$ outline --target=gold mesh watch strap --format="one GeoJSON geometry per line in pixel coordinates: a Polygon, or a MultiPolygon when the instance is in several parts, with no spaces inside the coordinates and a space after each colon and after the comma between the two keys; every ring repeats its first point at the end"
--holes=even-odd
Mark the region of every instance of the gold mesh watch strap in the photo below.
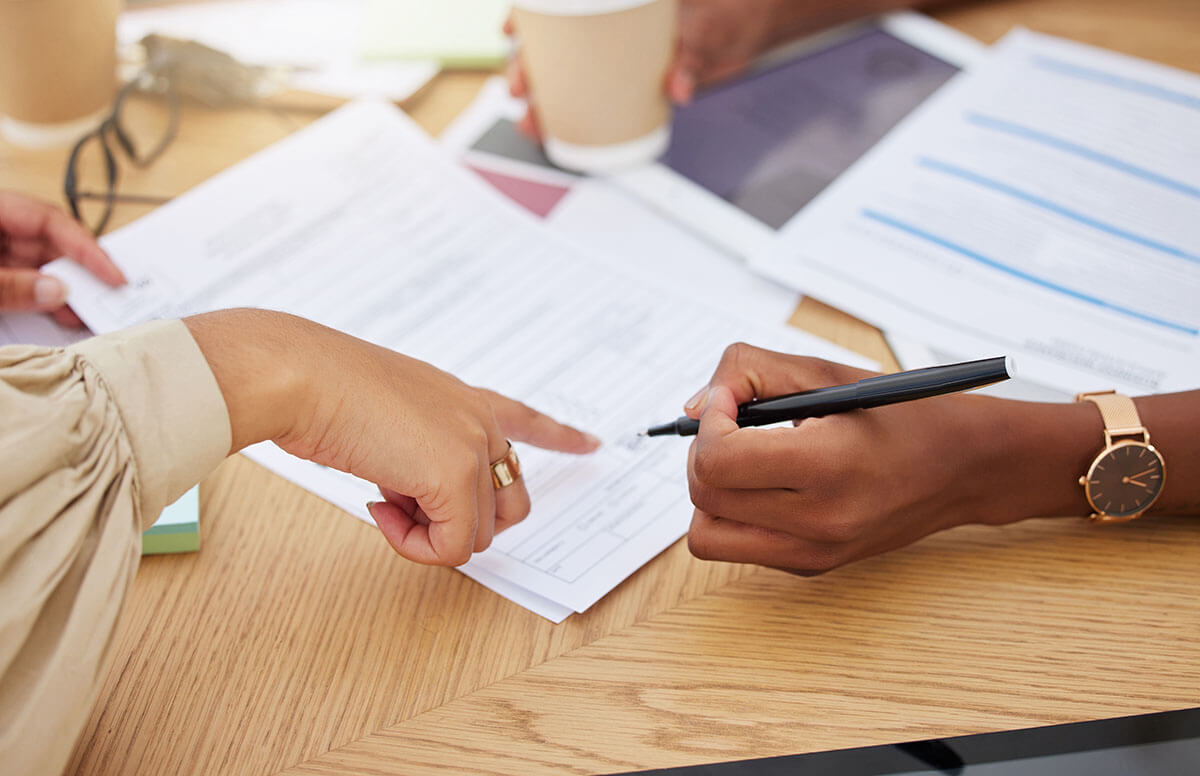
{"type": "Polygon", "coordinates": [[[1076,401],[1090,401],[1096,405],[1102,417],[1107,435],[1111,438],[1126,436],[1135,436],[1149,437],[1141,421],[1133,400],[1129,397],[1110,391],[1108,392],[1081,394],[1076,397],[1076,401]]]}

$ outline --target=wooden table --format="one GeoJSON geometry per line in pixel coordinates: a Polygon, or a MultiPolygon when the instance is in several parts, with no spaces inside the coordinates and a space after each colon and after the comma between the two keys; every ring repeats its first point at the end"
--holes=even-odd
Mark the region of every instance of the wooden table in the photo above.
{"type": "MultiPolygon", "coordinates": [[[[239,457],[224,464],[202,489],[203,547],[199,554],[146,559],[138,575],[116,643],[113,668],[69,771],[90,774],[238,774],[597,773],[812,751],[1188,707],[1200,704],[1200,529],[1186,519],[1155,519],[1104,531],[1075,520],[1032,521],[1002,529],[971,526],[944,533],[904,550],[810,580],[752,567],[697,562],[679,542],[585,614],[554,626],[449,570],[418,567],[396,558],[373,529],[239,457]]],[[[1189,0],[1007,0],[939,10],[940,18],[989,42],[1017,23],[1200,71],[1200,4],[1189,0]]],[[[148,194],[175,195],[316,117],[315,111],[187,111],[177,144],[152,169],[129,173],[124,188],[148,194]]],[[[58,200],[63,151],[31,153],[0,146],[0,184],[58,200]]],[[[876,358],[889,358],[879,333],[822,305],[804,303],[796,322],[876,358]]],[[[483,75],[444,75],[411,109],[421,124],[436,132],[471,99],[483,75]]],[[[118,209],[117,224],[146,212],[131,206],[118,209]]]]}

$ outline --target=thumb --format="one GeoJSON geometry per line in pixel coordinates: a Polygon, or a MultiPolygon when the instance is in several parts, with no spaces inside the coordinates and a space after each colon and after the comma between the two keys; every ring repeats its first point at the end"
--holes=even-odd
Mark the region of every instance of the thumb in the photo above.
{"type": "Polygon", "coordinates": [[[693,59],[686,57],[681,57],[669,69],[666,79],[665,88],[668,98],[677,105],[685,106],[691,103],[695,95],[697,84],[696,68],[693,59]]]}
{"type": "Polygon", "coordinates": [[[718,386],[709,390],[703,413],[700,418],[700,428],[698,434],[698,440],[702,444],[708,441],[716,441],[720,438],[739,430],[737,422],[738,407],[731,390],[724,386],[718,386]]]}
{"type": "Polygon", "coordinates": [[[732,472],[743,470],[754,457],[746,455],[745,446],[737,444],[734,440],[745,440],[746,435],[734,435],[739,429],[736,421],[737,407],[730,389],[724,386],[718,386],[709,390],[704,411],[700,418],[699,430],[689,452],[689,481],[695,480],[724,487],[742,487],[742,485],[724,482],[732,472]]]}
{"type": "Polygon", "coordinates": [[[50,311],[59,309],[66,303],[67,289],[64,283],[58,279],[31,269],[0,269],[0,311],[50,311]]]}

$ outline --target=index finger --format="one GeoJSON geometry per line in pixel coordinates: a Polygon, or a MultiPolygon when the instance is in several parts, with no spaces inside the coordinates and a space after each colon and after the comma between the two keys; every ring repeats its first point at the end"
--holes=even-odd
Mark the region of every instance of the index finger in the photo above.
{"type": "Polygon", "coordinates": [[[0,229],[14,239],[38,239],[48,244],[56,254],[69,257],[110,285],[119,286],[126,282],[124,275],[100,246],[88,230],[57,207],[9,192],[0,192],[0,229]]]}
{"type": "Polygon", "coordinates": [[[593,435],[562,423],[522,403],[484,388],[482,392],[490,405],[503,436],[546,449],[578,454],[591,453],[601,445],[601,440],[593,435]]]}

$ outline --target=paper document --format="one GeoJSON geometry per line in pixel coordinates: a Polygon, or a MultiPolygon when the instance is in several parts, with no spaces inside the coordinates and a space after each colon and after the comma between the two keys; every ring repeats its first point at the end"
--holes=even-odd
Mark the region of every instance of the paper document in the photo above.
{"type": "MultiPolygon", "coordinates": [[[[679,414],[680,402],[707,381],[725,345],[738,339],[860,364],[862,358],[784,325],[764,326],[626,274],[554,235],[445,156],[394,107],[373,101],[349,105],[104,239],[104,245],[132,281],[124,289],[108,289],[68,262],[51,265],[73,288],[72,305],[96,330],[111,330],[151,318],[175,317],[217,308],[246,305],[289,311],[433,363],[475,385],[492,388],[597,434],[607,442],[597,454],[580,458],[520,447],[534,508],[530,518],[496,538],[493,548],[475,557],[462,571],[553,620],[587,608],[685,532],[691,514],[685,479],[686,441],[638,439],[636,431],[679,414]]],[[[249,452],[252,457],[364,520],[366,501],[379,498],[370,483],[294,458],[267,444],[249,452]]]]}
{"type": "Polygon", "coordinates": [[[770,324],[786,321],[796,309],[800,296],[789,287],[746,270],[744,258],[732,255],[609,179],[575,175],[555,168],[538,145],[519,132],[516,123],[525,110],[525,102],[509,96],[506,80],[494,77],[440,138],[441,145],[513,201],[518,202],[556,232],[603,255],[611,265],[673,288],[675,292],[725,307],[743,317],[770,324]]]}
{"type": "Polygon", "coordinates": [[[1006,38],[986,59],[952,81],[790,223],[755,264],[762,270],[879,326],[960,358],[1013,355],[1022,376],[1068,392],[1112,388],[1136,394],[1200,386],[1200,108],[1200,77],[1072,43],[1019,31],[1006,38]]]}

